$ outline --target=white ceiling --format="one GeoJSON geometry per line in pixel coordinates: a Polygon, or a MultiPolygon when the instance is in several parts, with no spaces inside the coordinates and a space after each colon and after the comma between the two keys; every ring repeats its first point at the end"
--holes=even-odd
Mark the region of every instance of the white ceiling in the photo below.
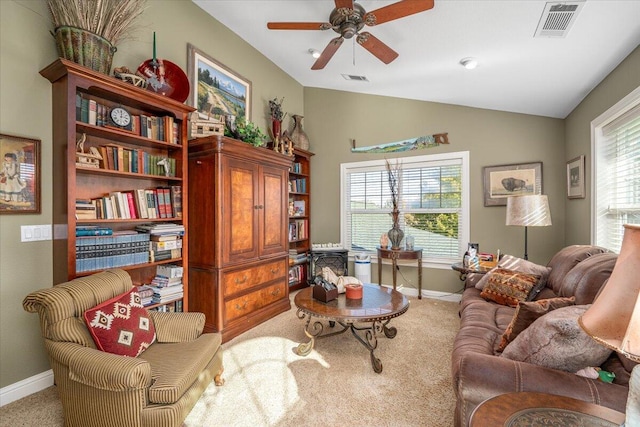
{"type": "MultiPolygon", "coordinates": [[[[315,60],[307,51],[311,48],[322,51],[331,39],[338,36],[334,31],[300,31],[267,30],[266,22],[295,21],[328,22],[329,15],[335,6],[333,0],[225,0],[192,0],[199,6],[258,50],[303,86],[372,94],[561,118],[566,117],[594,87],[640,44],[640,0],[586,0],[567,36],[563,38],[533,38],[546,3],[546,0],[435,0],[434,9],[365,29],[400,54],[396,60],[386,65],[351,40],[346,40],[325,68],[314,71],[310,69],[315,60]],[[463,57],[476,57],[480,63],[475,70],[467,70],[458,63],[463,57]],[[341,74],[365,75],[370,82],[347,81],[341,74]]],[[[366,11],[372,11],[396,1],[359,0],[366,11]]]]}

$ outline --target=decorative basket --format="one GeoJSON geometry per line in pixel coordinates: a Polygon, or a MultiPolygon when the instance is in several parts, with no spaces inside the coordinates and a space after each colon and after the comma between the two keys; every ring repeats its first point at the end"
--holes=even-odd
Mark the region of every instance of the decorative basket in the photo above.
{"type": "Polygon", "coordinates": [[[55,29],[54,35],[59,56],[72,61],[101,73],[109,75],[111,70],[113,55],[117,49],[106,39],[96,34],[79,28],[68,26],[62,26],[55,29]]]}

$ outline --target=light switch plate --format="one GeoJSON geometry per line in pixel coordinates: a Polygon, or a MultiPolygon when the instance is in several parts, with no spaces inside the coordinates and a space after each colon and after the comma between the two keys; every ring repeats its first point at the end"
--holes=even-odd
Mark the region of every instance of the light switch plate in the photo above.
{"type": "Polygon", "coordinates": [[[35,225],[21,226],[21,242],[43,241],[52,239],[52,224],[46,224],[44,225],[35,225]]]}

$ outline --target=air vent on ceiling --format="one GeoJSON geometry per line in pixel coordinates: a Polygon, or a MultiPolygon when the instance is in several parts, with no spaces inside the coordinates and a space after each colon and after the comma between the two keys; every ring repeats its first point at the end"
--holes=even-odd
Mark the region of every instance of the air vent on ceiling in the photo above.
{"type": "Polygon", "coordinates": [[[561,38],[566,37],[578,14],[584,5],[584,1],[574,1],[570,2],[547,2],[537,27],[534,37],[550,37],[561,38]]]}
{"type": "Polygon", "coordinates": [[[363,81],[367,82],[369,81],[366,76],[365,76],[342,74],[342,75],[346,80],[357,81],[363,81]]]}

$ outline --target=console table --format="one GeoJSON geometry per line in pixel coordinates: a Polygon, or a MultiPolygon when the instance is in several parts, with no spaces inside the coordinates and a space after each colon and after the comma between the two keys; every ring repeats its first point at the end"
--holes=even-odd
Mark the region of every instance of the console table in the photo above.
{"type": "Polygon", "coordinates": [[[518,392],[499,395],[486,400],[475,409],[471,417],[470,427],[535,425],[574,426],[618,427],[625,421],[625,414],[606,407],[568,397],[543,393],[525,392],[518,392]]]}
{"type": "Polygon", "coordinates": [[[392,249],[377,247],[378,265],[378,284],[381,285],[382,261],[384,259],[389,259],[392,263],[392,271],[393,289],[396,290],[397,272],[397,268],[398,260],[410,260],[417,261],[418,267],[418,299],[422,298],[422,248],[415,248],[414,250],[392,249]]]}

